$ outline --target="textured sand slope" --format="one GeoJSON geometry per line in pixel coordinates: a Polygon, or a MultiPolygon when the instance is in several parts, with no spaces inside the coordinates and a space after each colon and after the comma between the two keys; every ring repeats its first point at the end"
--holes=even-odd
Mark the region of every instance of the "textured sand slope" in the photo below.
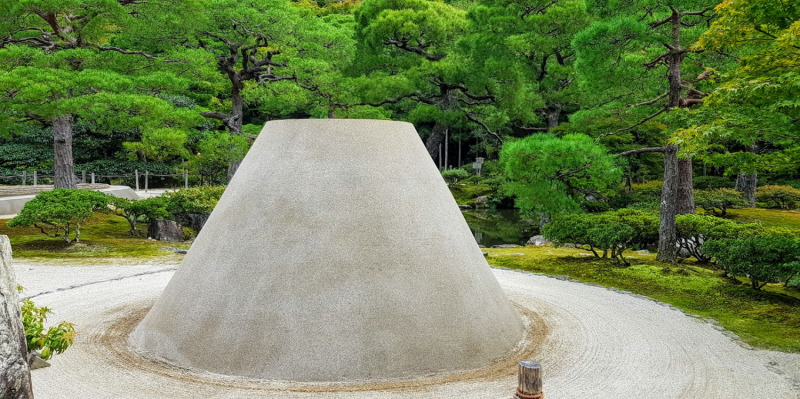
{"type": "MultiPolygon", "coordinates": [[[[695,398],[700,399],[745,398],[800,399],[800,356],[793,354],[744,349],[709,325],[654,302],[587,285],[545,277],[494,269],[495,275],[511,300],[519,307],[535,311],[547,324],[548,333],[536,357],[545,366],[545,391],[548,398],[695,398]]],[[[120,339],[153,303],[171,277],[171,271],[155,273],[91,284],[39,296],[36,301],[56,309],[51,321],[65,319],[75,322],[81,334],[73,348],[52,360],[53,367],[33,371],[34,391],[38,399],[57,398],[186,398],[209,397],[234,398],[383,398],[423,398],[446,397],[481,398],[509,398],[516,381],[513,370],[475,377],[386,384],[382,386],[338,386],[334,384],[300,384],[241,379],[193,372],[147,362],[130,353],[120,339]]],[[[16,275],[23,285],[39,280],[45,291],[64,285],[58,274],[73,279],[82,274],[87,278],[83,283],[120,277],[120,267],[99,269],[52,266],[47,268],[19,264],[16,275]]],[[[139,273],[155,266],[143,266],[129,271],[139,273]]],[[[255,353],[241,353],[242,357],[259,356],[255,353]]]]}

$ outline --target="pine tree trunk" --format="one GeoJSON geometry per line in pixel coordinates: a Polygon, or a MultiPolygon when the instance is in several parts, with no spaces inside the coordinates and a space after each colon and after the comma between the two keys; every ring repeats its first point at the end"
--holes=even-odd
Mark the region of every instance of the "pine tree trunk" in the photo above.
{"type": "Polygon", "coordinates": [[[54,173],[55,175],[54,188],[68,188],[73,189],[77,188],[77,178],[74,173],[74,165],[72,149],[72,127],[73,119],[71,115],[63,115],[56,117],[53,121],[54,147],[54,173]]]}
{"type": "MultiPolygon", "coordinates": [[[[755,194],[757,186],[757,172],[747,173],[740,171],[738,175],[735,189],[742,193],[744,199],[748,207],[756,207],[756,201],[755,194]]],[[[751,153],[758,153],[759,149],[758,144],[754,144],[751,147],[751,153]]]]}
{"type": "Polygon", "coordinates": [[[547,107],[546,117],[548,124],[548,128],[554,128],[558,126],[561,113],[562,109],[562,104],[554,104],[547,107]]]}
{"type": "Polygon", "coordinates": [[[679,161],[677,155],[678,146],[670,145],[666,147],[664,154],[664,183],[660,206],[660,225],[657,258],[658,261],[671,263],[675,262],[677,254],[677,237],[675,223],[675,217],[677,213],[677,202],[679,177],[679,161]]]}
{"type": "Polygon", "coordinates": [[[443,143],[446,131],[448,130],[448,126],[444,124],[437,122],[433,127],[431,135],[426,139],[425,146],[428,152],[435,163],[439,160],[440,145],[443,143]]]}
{"type": "Polygon", "coordinates": [[[747,204],[747,207],[756,207],[756,199],[755,195],[757,186],[757,173],[746,173],[741,170],[738,175],[735,189],[741,193],[747,204]]]}
{"type": "Polygon", "coordinates": [[[696,209],[693,194],[693,182],[692,159],[678,159],[678,181],[677,204],[677,214],[696,214],[696,209]]]}
{"type": "MultiPolygon", "coordinates": [[[[228,123],[228,128],[231,135],[242,135],[243,117],[243,107],[244,103],[241,91],[244,88],[243,83],[235,79],[232,82],[233,86],[232,93],[232,103],[231,118],[228,123]]],[[[228,173],[228,183],[232,179],[242,162],[242,160],[232,160],[229,162],[228,173]]]]}

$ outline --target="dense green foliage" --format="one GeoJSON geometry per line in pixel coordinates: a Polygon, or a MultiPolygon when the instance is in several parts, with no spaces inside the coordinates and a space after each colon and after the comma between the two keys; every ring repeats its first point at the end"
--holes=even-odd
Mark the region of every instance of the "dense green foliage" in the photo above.
{"type": "Polygon", "coordinates": [[[549,223],[543,226],[541,230],[544,236],[558,246],[568,243],[587,245],[595,257],[602,258],[608,257],[624,264],[629,264],[623,255],[624,251],[634,247],[643,247],[654,242],[658,234],[658,217],[648,212],[626,209],[598,214],[573,214],[557,216],[549,223]],[[601,256],[596,250],[604,251],[601,256]]]}
{"type": "Polygon", "coordinates": [[[45,324],[48,314],[53,313],[48,307],[38,307],[29,299],[22,302],[21,309],[21,313],[27,346],[28,352],[40,351],[39,356],[44,360],[48,360],[54,355],[63,353],[73,342],[76,334],[73,324],[68,322],[63,321],[57,325],[49,327],[45,332],[45,324]]]}
{"type": "Polygon", "coordinates": [[[80,241],[80,227],[97,211],[105,209],[110,200],[108,195],[90,190],[66,189],[57,189],[39,193],[35,198],[26,203],[20,214],[8,223],[9,227],[34,226],[47,236],[61,239],[68,243],[80,241]]]}
{"type": "Polygon", "coordinates": [[[766,186],[759,187],[756,192],[756,196],[757,200],[782,209],[788,209],[796,207],[796,202],[800,201],[800,190],[793,187],[787,186],[768,185],[766,186]]]}
{"type": "Polygon", "coordinates": [[[163,197],[153,197],[140,200],[130,200],[122,198],[114,198],[109,202],[113,207],[115,212],[126,219],[130,226],[130,235],[138,235],[137,224],[140,220],[148,224],[155,219],[164,219],[170,216],[167,210],[167,200],[163,197]]]}
{"type": "Polygon", "coordinates": [[[771,236],[732,239],[710,240],[704,244],[704,252],[715,258],[716,262],[732,275],[746,277],[750,280],[752,288],[761,289],[768,283],[778,281],[784,281],[788,284],[789,279],[800,273],[800,247],[796,239],[771,236]]]}
{"type": "Polygon", "coordinates": [[[733,189],[725,188],[717,188],[719,189],[699,190],[695,190],[694,194],[695,202],[698,206],[702,207],[705,211],[720,216],[726,216],[728,208],[744,207],[746,203],[740,192],[733,189]]]}
{"type": "Polygon", "coordinates": [[[611,187],[619,182],[621,175],[621,170],[615,167],[615,158],[608,154],[606,149],[593,143],[592,139],[585,135],[567,135],[561,138],[548,134],[536,134],[521,140],[506,143],[501,153],[501,159],[509,182],[504,185],[504,190],[515,197],[515,204],[524,212],[531,212],[549,215],[580,210],[580,204],[590,197],[598,198],[611,193],[611,187]]]}

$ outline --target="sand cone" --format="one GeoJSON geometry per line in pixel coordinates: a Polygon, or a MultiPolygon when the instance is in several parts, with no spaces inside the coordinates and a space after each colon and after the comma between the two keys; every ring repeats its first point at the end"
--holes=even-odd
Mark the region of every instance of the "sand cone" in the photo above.
{"type": "Polygon", "coordinates": [[[182,263],[154,307],[131,335],[130,342],[138,349],[177,365],[230,375],[297,381],[346,381],[412,377],[484,367],[510,353],[523,336],[523,324],[494,277],[448,189],[411,123],[365,120],[288,120],[268,122],[182,263]]]}

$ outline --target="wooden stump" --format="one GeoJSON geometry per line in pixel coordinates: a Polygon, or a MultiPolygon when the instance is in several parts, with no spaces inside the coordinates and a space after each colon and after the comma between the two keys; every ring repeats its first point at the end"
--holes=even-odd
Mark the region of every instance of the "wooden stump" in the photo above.
{"type": "Polygon", "coordinates": [[[521,361],[519,364],[518,385],[515,396],[516,399],[543,399],[542,367],[540,363],[532,361],[521,361]]]}

